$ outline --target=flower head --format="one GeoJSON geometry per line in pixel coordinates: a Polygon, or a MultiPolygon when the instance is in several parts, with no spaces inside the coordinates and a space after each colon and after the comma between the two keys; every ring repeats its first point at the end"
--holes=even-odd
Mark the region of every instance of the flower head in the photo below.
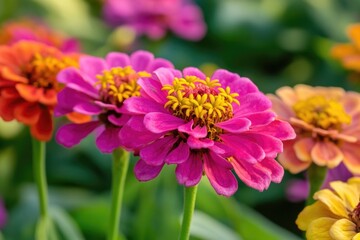
{"type": "Polygon", "coordinates": [[[64,52],[79,52],[79,43],[75,39],[71,38],[67,38],[62,34],[58,32],[54,31],[43,22],[39,20],[28,18],[24,18],[17,21],[11,21],[6,23],[1,27],[0,36],[0,45],[7,45],[15,43],[23,40],[39,42],[59,49],[64,52]]]}
{"type": "Polygon", "coordinates": [[[291,123],[297,133],[296,139],[286,142],[284,146],[284,153],[279,156],[279,160],[284,167],[293,173],[297,173],[308,168],[312,163],[329,168],[334,168],[343,162],[349,171],[355,174],[360,173],[360,153],[358,149],[360,145],[359,138],[360,140],[360,94],[353,92],[345,92],[342,88],[328,87],[312,87],[304,85],[298,85],[293,88],[287,87],[282,87],[276,91],[277,96],[271,95],[269,96],[272,101],[274,111],[280,116],[278,117],[291,123]]]}
{"type": "Polygon", "coordinates": [[[78,65],[77,56],[67,55],[52,47],[34,42],[21,41],[10,46],[0,46],[0,117],[7,121],[16,120],[30,126],[31,133],[37,140],[46,141],[50,139],[52,134],[53,128],[52,114],[57,101],[56,94],[63,87],[56,79],[57,73],[64,68],[78,65]]]}
{"type": "Polygon", "coordinates": [[[59,143],[67,147],[71,147],[77,144],[91,132],[96,130],[97,134],[96,144],[101,151],[108,153],[121,145],[118,133],[129,117],[123,110],[123,102],[129,98],[140,95],[140,86],[137,82],[141,79],[146,83],[146,78],[150,77],[153,71],[160,67],[174,67],[169,61],[159,58],[155,58],[151,53],[144,51],[136,51],[131,56],[121,53],[109,53],[105,59],[87,56],[81,57],[79,63],[81,68],[68,68],[60,72],[58,76],[58,80],[67,86],[58,94],[59,104],[56,109],[55,114],[59,116],[73,112],[87,115],[92,117],[92,121],[80,124],[68,124],[63,126],[58,130],[56,138],[59,143]]]}
{"type": "Polygon", "coordinates": [[[128,25],[134,28],[139,35],[146,35],[153,39],[161,39],[169,28],[177,35],[188,40],[200,40],[205,35],[206,27],[199,7],[187,0],[109,0],[105,0],[104,15],[107,22],[113,26],[128,25]]]}
{"type": "Polygon", "coordinates": [[[348,27],[347,32],[348,35],[351,41],[351,43],[338,44],[333,47],[331,51],[331,55],[335,58],[341,61],[342,65],[346,69],[352,70],[356,72],[360,72],[360,57],[359,59],[360,53],[360,24],[353,24],[348,27]]]}
{"type": "Polygon", "coordinates": [[[347,182],[335,181],[330,183],[331,189],[324,189],[319,191],[314,194],[315,203],[306,207],[298,216],[296,223],[301,230],[306,231],[306,236],[308,240],[329,239],[329,240],[346,239],[358,239],[360,236],[359,229],[360,231],[360,178],[350,178],[347,182]]]}
{"type": "Polygon", "coordinates": [[[182,73],[176,70],[162,68],[155,71],[150,81],[138,81],[141,88],[141,96],[128,99],[124,102],[125,110],[133,116],[126,124],[120,133],[124,145],[139,152],[140,158],[135,167],[135,175],[140,181],[145,181],[155,178],[165,164],[177,164],[176,176],[179,183],[188,187],[198,184],[204,173],[218,194],[230,196],[237,190],[237,182],[232,170],[248,185],[261,191],[268,188],[271,182],[280,182],[283,175],[283,169],[274,159],[278,153],[282,151],[282,140],[294,138],[294,133],[289,124],[275,119],[275,114],[271,110],[271,101],[265,97],[250,80],[224,70],[217,70],[211,77],[207,77],[199,70],[195,68],[185,68],[182,73]]]}

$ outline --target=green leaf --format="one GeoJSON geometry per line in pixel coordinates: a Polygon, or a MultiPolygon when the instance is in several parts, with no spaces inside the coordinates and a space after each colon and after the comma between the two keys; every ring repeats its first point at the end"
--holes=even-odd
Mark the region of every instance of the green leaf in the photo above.
{"type": "Polygon", "coordinates": [[[195,211],[193,216],[191,228],[190,233],[191,231],[191,236],[194,236],[203,239],[212,240],[216,240],[220,239],[225,240],[242,240],[242,239],[236,232],[217,220],[210,216],[200,211],[195,211]]]}
{"type": "Polygon", "coordinates": [[[50,209],[50,213],[59,231],[64,238],[64,239],[79,240],[84,240],[84,238],[81,232],[76,224],[66,212],[62,209],[61,208],[52,206],[50,209]]]}

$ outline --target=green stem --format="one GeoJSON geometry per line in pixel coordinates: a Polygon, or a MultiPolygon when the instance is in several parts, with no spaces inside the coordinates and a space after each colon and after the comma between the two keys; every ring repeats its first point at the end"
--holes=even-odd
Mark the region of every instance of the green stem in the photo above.
{"type": "Polygon", "coordinates": [[[321,187],[325,179],[327,171],[327,168],[318,166],[316,164],[312,164],[309,168],[307,174],[308,172],[308,176],[310,188],[308,198],[306,202],[306,205],[309,205],[313,203],[314,201],[313,197],[314,193],[318,191],[321,187]]]}
{"type": "Polygon", "coordinates": [[[117,148],[119,149],[114,150],[113,154],[112,177],[112,199],[110,213],[110,226],[108,234],[108,240],[119,240],[119,225],[121,213],[121,208],[124,190],[126,177],[127,172],[129,163],[129,153],[121,148],[117,148]]]}
{"type": "Polygon", "coordinates": [[[185,187],[184,198],[184,210],[182,224],[180,234],[180,240],[188,240],[190,235],[190,229],[192,217],[194,212],[196,199],[197,189],[197,185],[190,187],[185,187]]]}
{"type": "Polygon", "coordinates": [[[45,159],[46,143],[44,142],[39,141],[33,138],[32,141],[33,153],[34,175],[35,180],[37,185],[40,208],[40,212],[41,218],[46,219],[48,216],[48,204],[47,183],[46,178],[45,163],[45,159]]]}

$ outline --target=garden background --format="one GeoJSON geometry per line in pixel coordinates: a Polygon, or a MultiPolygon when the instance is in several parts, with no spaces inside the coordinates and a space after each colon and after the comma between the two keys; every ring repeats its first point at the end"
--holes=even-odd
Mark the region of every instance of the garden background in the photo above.
{"type": "MultiPolygon", "coordinates": [[[[348,0],[202,0],[195,1],[202,9],[207,27],[207,34],[202,40],[194,42],[182,39],[169,32],[164,39],[154,40],[143,37],[135,39],[132,33],[125,29],[112,29],[103,21],[101,0],[0,0],[0,24],[26,16],[41,18],[52,27],[78,39],[84,53],[103,57],[110,51],[121,51],[130,53],[138,49],[150,50],[155,56],[169,59],[179,69],[189,66],[195,66],[209,72],[216,68],[223,68],[249,78],[256,83],[262,92],[272,93],[281,86],[293,86],[300,83],[311,85],[339,86],[349,90],[360,91],[360,82],[355,79],[349,79],[339,63],[330,57],[330,49],[336,43],[348,41],[345,30],[348,25],[359,21],[360,1],[348,0]]],[[[61,233],[61,239],[82,239],[93,240],[104,239],[109,211],[111,175],[111,155],[100,154],[91,136],[74,149],[67,149],[60,146],[53,140],[47,143],[47,173],[49,188],[51,212],[61,233]]],[[[271,184],[269,189],[261,193],[246,186],[239,180],[239,190],[230,199],[217,195],[205,177],[201,181],[191,233],[193,239],[295,240],[303,238],[295,223],[296,215],[303,209],[304,201],[293,202],[288,199],[286,193],[292,181],[305,178],[302,174],[294,176],[287,172],[281,184],[271,184]]],[[[4,239],[22,240],[33,239],[35,223],[38,217],[38,206],[36,189],[34,185],[31,154],[31,140],[28,129],[16,123],[5,123],[0,121],[0,196],[4,201],[8,216],[6,224],[1,230],[4,239]]],[[[135,179],[132,169],[136,159],[132,158],[127,179],[121,221],[121,230],[126,239],[175,239],[179,231],[183,199],[183,189],[176,181],[173,167],[164,168],[159,178],[141,184],[135,179]]],[[[58,119],[57,126],[62,124],[63,119],[58,119]]]]}

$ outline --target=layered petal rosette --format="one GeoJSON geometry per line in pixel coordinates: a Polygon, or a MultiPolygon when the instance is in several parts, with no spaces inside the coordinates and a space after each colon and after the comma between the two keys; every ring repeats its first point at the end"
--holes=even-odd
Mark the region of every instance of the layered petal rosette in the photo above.
{"type": "Polygon", "coordinates": [[[122,112],[124,100],[136,96],[140,96],[140,85],[136,82],[141,81],[146,82],[146,79],[151,76],[153,71],[160,67],[174,67],[169,61],[159,58],[155,58],[151,53],[144,51],[138,51],[129,56],[123,53],[119,53],[113,52],[108,54],[105,59],[88,56],[81,57],[79,61],[80,69],[72,68],[68,68],[60,72],[57,79],[66,86],[58,95],[59,104],[55,111],[55,116],[61,116],[73,112],[90,116],[92,120],[88,122],[79,124],[75,123],[67,124],[59,128],[56,138],[59,143],[66,147],[71,147],[77,144],[90,133],[94,131],[97,133],[96,143],[99,149],[105,153],[110,153],[116,148],[120,146],[119,131],[130,117],[122,112]]]}
{"type": "Polygon", "coordinates": [[[347,182],[335,181],[330,183],[330,189],[324,189],[319,191],[314,194],[315,203],[306,207],[298,216],[296,223],[301,230],[306,231],[306,239],[311,240],[317,240],[321,239],[332,240],[360,239],[360,235],[359,231],[360,227],[360,205],[359,201],[360,197],[360,178],[350,178],[347,182]]]}
{"type": "MultiPolygon", "coordinates": [[[[57,81],[56,76],[59,71],[69,66],[78,66],[77,55],[65,55],[57,49],[46,45],[30,41],[22,41],[9,46],[0,46],[0,116],[3,120],[8,121],[16,120],[29,126],[32,135],[37,139],[41,141],[46,141],[50,140],[53,130],[53,112],[57,102],[57,93],[63,86],[57,81]]],[[[83,121],[80,116],[72,115],[73,120],[83,121]]]]}
{"type": "Polygon", "coordinates": [[[204,37],[206,30],[206,26],[202,14],[201,9],[190,0],[106,0],[104,7],[104,16],[106,21],[113,26],[126,25],[131,27],[136,31],[138,35],[146,35],[153,39],[159,39],[165,36],[168,29],[172,31],[177,35],[185,39],[192,40],[199,40],[204,37]]]}
{"type": "Polygon", "coordinates": [[[273,104],[274,111],[278,114],[280,119],[290,122],[297,133],[296,139],[286,142],[284,146],[284,152],[278,157],[281,164],[292,173],[297,173],[306,169],[312,164],[329,168],[335,168],[342,162],[350,172],[354,174],[360,173],[360,108],[360,94],[353,92],[347,92],[340,88],[332,87],[313,87],[305,85],[298,85],[293,88],[287,87],[282,87],[275,92],[277,96],[273,95],[269,96],[273,104]]]}
{"type": "Polygon", "coordinates": [[[138,80],[141,87],[141,96],[128,99],[124,104],[124,110],[133,116],[119,132],[124,145],[139,152],[140,158],[135,167],[135,175],[141,181],[151,180],[157,176],[165,164],[176,164],[176,176],[179,183],[189,187],[198,184],[204,173],[218,194],[230,196],[237,190],[237,181],[232,171],[247,185],[260,191],[266,190],[271,182],[280,182],[283,176],[283,169],[274,159],[283,147],[282,141],[296,137],[293,130],[288,123],[276,119],[275,113],[271,109],[271,101],[248,79],[224,70],[217,70],[211,77],[207,77],[199,70],[195,68],[185,68],[182,73],[176,70],[162,68],[155,71],[150,81],[138,80]]]}
{"type": "Polygon", "coordinates": [[[53,30],[48,26],[44,22],[37,19],[27,18],[21,18],[23,19],[12,21],[6,22],[1,26],[0,37],[0,45],[6,44],[7,45],[16,43],[23,40],[39,42],[59,49],[64,52],[79,52],[79,43],[76,39],[67,37],[63,34],[59,32],[53,30]]]}

